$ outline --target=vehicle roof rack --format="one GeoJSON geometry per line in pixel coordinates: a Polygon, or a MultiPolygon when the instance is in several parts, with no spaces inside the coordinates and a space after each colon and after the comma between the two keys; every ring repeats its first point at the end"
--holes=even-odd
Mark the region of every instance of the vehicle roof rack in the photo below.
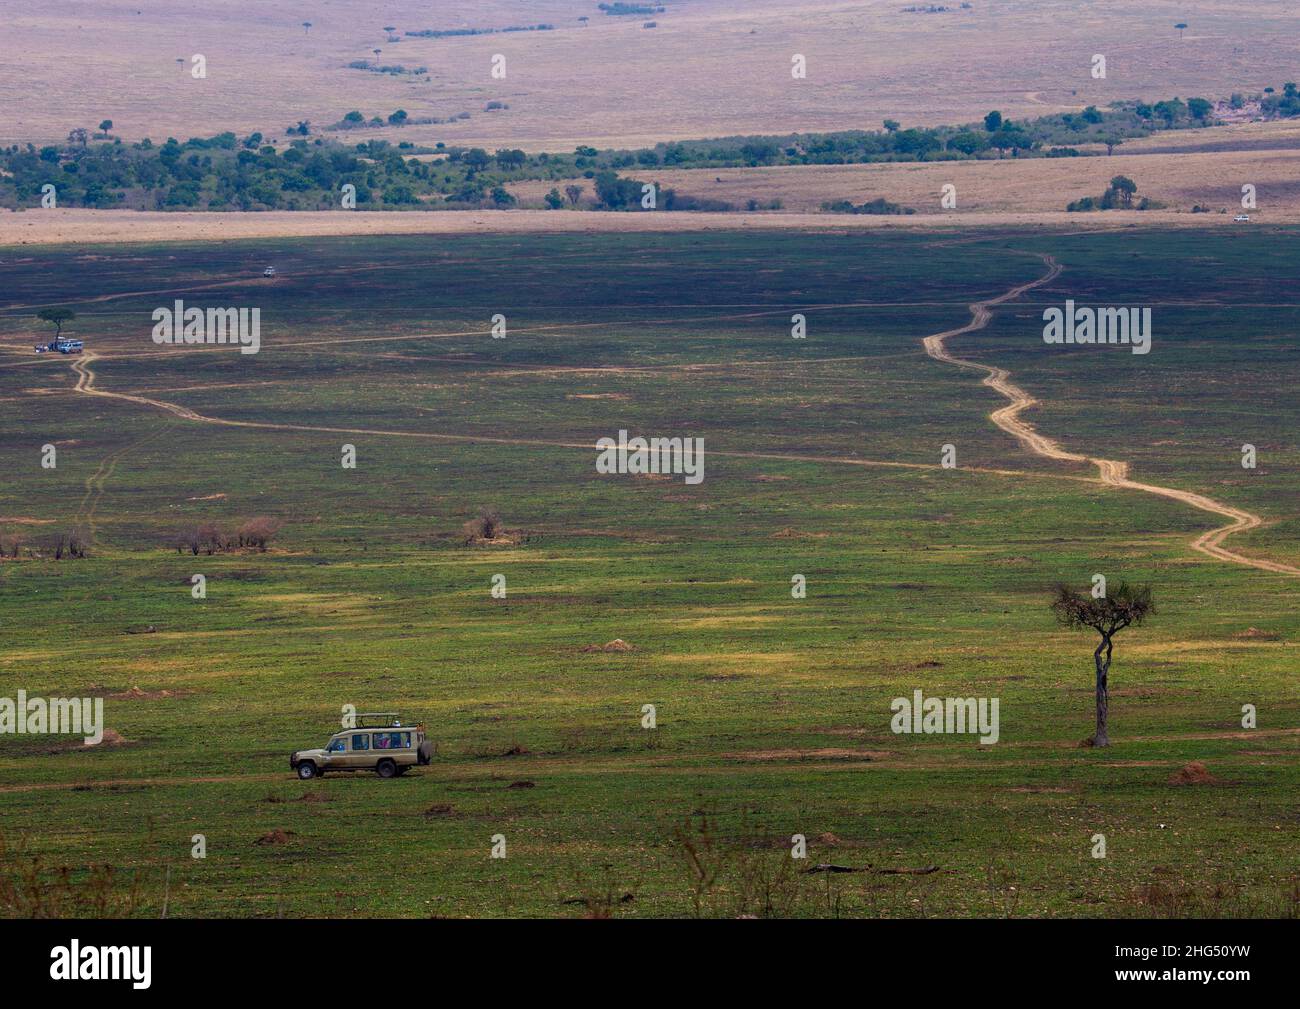
{"type": "Polygon", "coordinates": [[[357,721],[355,728],[374,727],[393,727],[396,723],[400,728],[400,712],[369,712],[357,713],[356,717],[357,721]],[[362,724],[365,719],[375,719],[382,720],[368,725],[362,724]]]}

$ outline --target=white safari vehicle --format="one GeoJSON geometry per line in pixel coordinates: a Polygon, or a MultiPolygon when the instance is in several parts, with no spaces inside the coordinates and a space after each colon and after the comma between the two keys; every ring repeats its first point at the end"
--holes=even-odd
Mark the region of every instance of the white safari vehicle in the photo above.
{"type": "Polygon", "coordinates": [[[374,770],[381,778],[390,778],[403,774],[412,766],[430,764],[432,755],[432,744],[427,741],[423,724],[404,725],[397,712],[358,713],[355,727],[336,732],[323,748],[295,751],[290,758],[290,765],[300,779],[308,780],[328,772],[374,770]]]}
{"type": "Polygon", "coordinates": [[[78,354],[84,351],[84,341],[65,338],[59,338],[46,344],[36,345],[34,349],[36,353],[57,352],[64,354],[78,354]]]}
{"type": "Polygon", "coordinates": [[[1239,214],[1234,217],[1234,222],[1249,222],[1250,219],[1249,215],[1243,214],[1239,214]]]}
{"type": "Polygon", "coordinates": [[[267,266],[263,272],[263,276],[267,278],[274,278],[276,275],[276,270],[274,266],[267,266]]]}

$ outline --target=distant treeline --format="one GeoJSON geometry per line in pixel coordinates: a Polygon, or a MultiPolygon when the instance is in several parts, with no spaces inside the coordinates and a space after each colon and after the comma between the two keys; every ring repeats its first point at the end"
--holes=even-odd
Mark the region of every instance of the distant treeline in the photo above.
{"type": "MultiPolygon", "coordinates": [[[[0,148],[0,206],[37,207],[52,184],[58,206],[226,210],[311,210],[340,208],[343,186],[353,186],[357,209],[453,209],[514,206],[517,200],[505,187],[517,181],[593,180],[566,201],[569,207],[615,209],[632,206],[608,180],[631,170],[986,159],[990,158],[1080,156],[1078,145],[1104,145],[1109,152],[1127,139],[1164,130],[1208,127],[1216,122],[1208,99],[1173,99],[1154,103],[1118,102],[1109,107],[1012,122],[994,110],[978,123],[907,130],[887,119],[882,130],[740,137],[666,143],[643,149],[620,150],[578,146],[573,152],[528,154],[519,149],[485,149],[440,143],[427,147],[376,139],[354,144],[316,137],[306,120],[288,129],[291,140],[272,143],[256,132],[241,139],[229,132],[212,137],[127,144],[109,134],[110,125],[93,137],[85,128],[74,129],[65,144],[0,148]]],[[[1257,102],[1263,116],[1300,116],[1300,96],[1290,82],[1279,95],[1272,88],[1249,98],[1233,95],[1232,107],[1257,102]]],[[[414,119],[400,109],[384,118],[349,111],[331,130],[438,123],[438,119],[414,119]]],[[[732,209],[728,203],[658,194],[655,209],[732,209]]],[[[826,211],[864,213],[896,212],[882,207],[834,203],[826,211]]],[[[565,206],[565,199],[554,189],[545,204],[565,206]]]]}
{"type": "Polygon", "coordinates": [[[502,28],[464,28],[439,30],[431,29],[415,31],[405,31],[404,34],[409,37],[426,38],[436,38],[466,36],[500,33],[554,30],[554,24],[540,23],[535,25],[513,26],[502,28]]]}
{"type": "MultiPolygon", "coordinates": [[[[1056,114],[1023,121],[1005,120],[999,112],[990,112],[982,122],[962,125],[904,129],[894,120],[884,120],[884,130],[741,137],[660,144],[649,152],[661,163],[676,167],[726,167],[771,165],[845,164],[897,161],[943,161],[1006,157],[1059,157],[1074,154],[1078,145],[1106,145],[1112,148],[1127,139],[1144,136],[1164,130],[1198,128],[1213,125],[1213,103],[1201,98],[1175,99],[1155,103],[1119,102],[1104,110],[1092,106],[1080,112],[1056,114]]],[[[649,163],[645,152],[635,152],[638,163],[649,163]]]]}
{"type": "MultiPolygon", "coordinates": [[[[1261,102],[1261,112],[1267,118],[1300,116],[1300,94],[1295,83],[1289,82],[1284,85],[1283,93],[1278,95],[1273,87],[1265,88],[1261,102]]],[[[1232,101],[1233,106],[1243,99],[1241,95],[1234,95],[1232,101]]]]}
{"type": "Polygon", "coordinates": [[[350,61],[346,66],[350,69],[364,70],[370,72],[399,76],[407,74],[418,76],[426,75],[428,71],[427,67],[421,66],[409,69],[400,64],[376,64],[364,59],[350,61]]]}
{"type": "Polygon", "coordinates": [[[916,213],[913,208],[904,207],[881,198],[877,198],[856,206],[850,200],[840,200],[824,202],[820,206],[824,212],[835,213],[879,215],[910,215],[916,213]]]}
{"type": "Polygon", "coordinates": [[[657,13],[665,13],[665,8],[661,5],[616,2],[612,3],[599,3],[597,7],[607,15],[614,16],[644,16],[657,13]]]}

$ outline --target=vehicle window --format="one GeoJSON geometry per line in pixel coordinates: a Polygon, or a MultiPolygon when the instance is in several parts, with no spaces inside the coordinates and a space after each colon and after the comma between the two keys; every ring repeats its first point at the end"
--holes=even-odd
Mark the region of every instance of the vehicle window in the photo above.
{"type": "Polygon", "coordinates": [[[344,752],[346,748],[346,741],[342,737],[331,740],[326,752],[344,752]]]}
{"type": "Polygon", "coordinates": [[[375,734],[375,748],[390,749],[404,749],[410,747],[410,732],[384,732],[375,734]]]}
{"type": "Polygon", "coordinates": [[[351,738],[352,742],[351,747],[353,751],[364,750],[369,750],[369,734],[354,734],[351,738]]]}

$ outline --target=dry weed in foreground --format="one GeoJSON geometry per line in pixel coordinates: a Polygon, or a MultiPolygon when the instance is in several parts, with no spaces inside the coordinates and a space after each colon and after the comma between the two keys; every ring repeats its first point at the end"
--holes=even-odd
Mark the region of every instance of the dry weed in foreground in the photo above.
{"type": "Polygon", "coordinates": [[[143,877],[137,870],[126,876],[107,864],[89,866],[83,869],[47,864],[42,856],[28,853],[26,837],[15,842],[0,831],[0,917],[44,919],[87,918],[128,918],[144,912],[143,877]]]}

